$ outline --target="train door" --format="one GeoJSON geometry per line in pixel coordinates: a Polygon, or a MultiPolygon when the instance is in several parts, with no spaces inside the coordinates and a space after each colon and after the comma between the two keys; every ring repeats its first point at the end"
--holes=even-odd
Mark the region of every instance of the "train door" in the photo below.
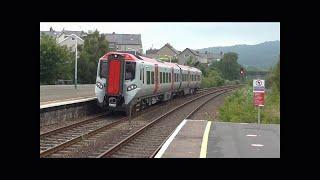
{"type": "Polygon", "coordinates": [[[159,77],[158,64],[155,64],[155,71],[154,75],[155,83],[154,92],[152,93],[156,93],[158,91],[159,87],[159,78],[158,80],[159,77]]]}
{"type": "Polygon", "coordinates": [[[106,94],[109,96],[119,96],[121,93],[122,95],[122,90],[124,75],[124,70],[125,66],[124,64],[125,62],[122,56],[116,55],[111,55],[109,56],[108,57],[108,70],[106,80],[107,81],[106,86],[106,94]]]}
{"type": "Polygon", "coordinates": [[[189,87],[190,81],[190,70],[188,68],[188,73],[187,77],[188,83],[187,87],[189,87]]]}
{"type": "Polygon", "coordinates": [[[175,80],[175,75],[174,77],[175,73],[174,75],[174,69],[175,68],[171,67],[171,91],[173,91],[174,82],[175,80]]]}

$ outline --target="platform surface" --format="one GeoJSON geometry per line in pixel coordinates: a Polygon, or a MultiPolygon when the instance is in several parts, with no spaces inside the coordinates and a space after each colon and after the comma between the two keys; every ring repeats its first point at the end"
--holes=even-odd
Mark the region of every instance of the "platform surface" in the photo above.
{"type": "Polygon", "coordinates": [[[234,123],[220,122],[216,122],[212,124],[210,131],[207,152],[207,158],[280,158],[280,125],[276,124],[261,124],[259,129],[259,124],[234,123]]]}
{"type": "Polygon", "coordinates": [[[209,122],[205,120],[184,120],[176,129],[174,133],[169,137],[167,141],[162,147],[156,156],[156,158],[197,158],[201,157],[210,158],[280,158],[280,124],[261,124],[259,127],[258,124],[238,123],[216,122],[209,122]],[[204,131],[207,127],[207,132],[204,131]]]}
{"type": "Polygon", "coordinates": [[[40,86],[40,105],[44,105],[69,101],[84,99],[91,98],[95,97],[95,93],[94,91],[95,85],[93,84],[84,84],[86,85],[79,84],[81,85],[77,85],[77,89],[76,90],[74,85],[50,85],[40,86]]]}
{"type": "Polygon", "coordinates": [[[200,153],[201,146],[203,137],[203,133],[207,123],[207,121],[190,121],[188,120],[184,125],[171,143],[168,147],[165,152],[162,156],[162,158],[198,158],[200,153]]]}

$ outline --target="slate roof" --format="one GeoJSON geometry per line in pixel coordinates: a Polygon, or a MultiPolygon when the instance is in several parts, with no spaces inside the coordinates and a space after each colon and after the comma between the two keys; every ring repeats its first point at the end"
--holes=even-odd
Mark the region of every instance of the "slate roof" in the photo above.
{"type": "Polygon", "coordinates": [[[142,45],[141,40],[141,35],[139,34],[118,34],[114,33],[108,34],[110,33],[104,33],[104,34],[109,42],[115,42],[117,44],[121,45],[125,44],[136,45],[142,45]]]}
{"type": "Polygon", "coordinates": [[[82,31],[74,31],[65,30],[61,31],[59,35],[57,37],[61,36],[64,32],[65,35],[69,35],[74,34],[80,37],[84,35],[85,33],[82,31]]]}
{"type": "Polygon", "coordinates": [[[170,49],[176,54],[179,54],[181,52],[179,51],[174,48],[168,43],[166,43],[164,47],[166,46],[170,49]]]}
{"type": "Polygon", "coordinates": [[[51,37],[56,37],[61,33],[58,31],[40,31],[40,36],[42,36],[42,33],[46,35],[53,36],[51,37]]]}
{"type": "Polygon", "coordinates": [[[157,49],[148,49],[150,50],[146,50],[146,54],[157,54],[155,53],[159,50],[157,49]]]}

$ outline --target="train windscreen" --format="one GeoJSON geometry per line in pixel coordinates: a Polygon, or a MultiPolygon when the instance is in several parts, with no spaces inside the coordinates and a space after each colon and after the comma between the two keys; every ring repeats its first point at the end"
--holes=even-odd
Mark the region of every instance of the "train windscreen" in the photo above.
{"type": "Polygon", "coordinates": [[[107,70],[108,70],[107,66],[107,62],[105,61],[101,61],[100,64],[100,75],[99,73],[101,79],[102,78],[106,78],[107,76],[107,70]]]}

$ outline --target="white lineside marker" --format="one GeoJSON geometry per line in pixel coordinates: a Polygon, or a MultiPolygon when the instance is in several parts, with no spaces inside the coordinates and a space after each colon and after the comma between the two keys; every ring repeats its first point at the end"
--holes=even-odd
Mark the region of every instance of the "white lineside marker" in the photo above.
{"type": "Polygon", "coordinates": [[[252,137],[256,137],[258,135],[253,134],[249,134],[245,136],[252,137]]]}
{"type": "Polygon", "coordinates": [[[207,150],[208,138],[210,130],[211,122],[212,121],[208,121],[206,127],[206,129],[205,129],[202,142],[200,154],[200,158],[206,158],[207,150]]]}
{"type": "Polygon", "coordinates": [[[259,144],[251,144],[251,146],[257,147],[261,147],[265,145],[259,144]]]}
{"type": "Polygon", "coordinates": [[[180,130],[185,124],[187,120],[186,119],[181,122],[183,123],[180,123],[180,124],[176,129],[174,132],[164,144],[154,158],[161,158],[161,157],[164,153],[174,138],[178,133],[180,130]]]}

